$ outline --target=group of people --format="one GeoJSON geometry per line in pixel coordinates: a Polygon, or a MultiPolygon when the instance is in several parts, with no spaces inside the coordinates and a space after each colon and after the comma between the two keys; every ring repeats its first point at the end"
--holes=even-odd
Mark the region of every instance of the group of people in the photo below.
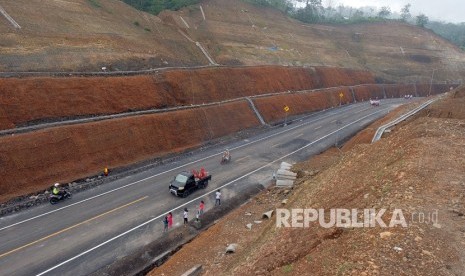
{"type": "MultiPolygon", "coordinates": [[[[170,212],[164,217],[163,221],[164,225],[164,229],[163,232],[167,232],[172,228],[173,222],[173,217],[172,212],[170,212]]],[[[199,220],[202,215],[204,214],[205,206],[205,202],[202,200],[199,205],[196,216],[196,220],[199,220]]],[[[187,208],[184,208],[183,215],[183,223],[185,227],[188,225],[189,212],[187,208]]],[[[218,190],[215,193],[215,206],[220,205],[221,205],[221,192],[222,191],[218,190]]]]}
{"type": "Polygon", "coordinates": [[[208,176],[208,172],[206,171],[204,167],[203,167],[199,170],[201,171],[196,171],[195,169],[191,171],[196,179],[202,179],[208,176]]]}

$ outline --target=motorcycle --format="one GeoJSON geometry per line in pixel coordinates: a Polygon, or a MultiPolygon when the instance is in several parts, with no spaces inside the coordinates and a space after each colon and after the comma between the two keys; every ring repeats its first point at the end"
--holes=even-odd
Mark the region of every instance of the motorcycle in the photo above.
{"type": "Polygon", "coordinates": [[[67,199],[70,199],[72,195],[68,191],[64,190],[62,194],[54,195],[52,194],[50,197],[50,203],[53,205],[58,203],[59,201],[67,199]]]}
{"type": "Polygon", "coordinates": [[[228,163],[231,161],[231,157],[230,155],[228,156],[222,156],[222,158],[220,162],[221,165],[228,163]]]}

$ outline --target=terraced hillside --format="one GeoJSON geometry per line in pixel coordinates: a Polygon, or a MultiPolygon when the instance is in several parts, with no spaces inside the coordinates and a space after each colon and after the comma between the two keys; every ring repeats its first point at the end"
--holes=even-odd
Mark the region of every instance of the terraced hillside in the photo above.
{"type": "Polygon", "coordinates": [[[308,25],[289,18],[275,10],[256,7],[238,0],[203,0],[200,5],[188,7],[178,12],[164,11],[158,17],[136,10],[120,1],[100,0],[26,0],[0,0],[0,4],[20,25],[22,29],[16,29],[2,17],[0,21],[0,33],[2,37],[0,44],[0,71],[69,71],[84,70],[97,71],[104,67],[108,70],[124,70],[175,66],[206,65],[210,64],[195,42],[199,42],[217,63],[225,65],[260,65],[265,64],[330,66],[365,69],[375,72],[380,78],[408,81],[427,81],[432,77],[436,80],[459,80],[465,71],[465,54],[458,48],[427,30],[400,23],[382,23],[342,26],[308,25]],[[201,5],[205,15],[205,21],[199,6],[201,5]]]}

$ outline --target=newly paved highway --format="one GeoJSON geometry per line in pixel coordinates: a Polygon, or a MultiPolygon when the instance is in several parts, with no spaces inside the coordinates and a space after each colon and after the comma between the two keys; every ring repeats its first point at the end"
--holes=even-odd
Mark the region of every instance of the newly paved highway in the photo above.
{"type": "Polygon", "coordinates": [[[383,100],[380,107],[372,107],[366,102],[329,110],[301,118],[284,127],[277,127],[255,137],[233,143],[227,146],[231,151],[233,161],[226,165],[219,165],[221,152],[225,147],[215,147],[161,166],[73,195],[72,199],[53,206],[47,204],[8,216],[0,218],[0,275],[86,275],[132,252],[136,249],[160,237],[162,230],[162,216],[169,211],[173,212],[175,225],[182,223],[182,208],[189,207],[192,219],[200,200],[205,200],[207,209],[211,208],[214,201],[213,193],[218,187],[222,187],[224,201],[240,192],[244,187],[253,183],[267,184],[282,160],[291,163],[307,159],[310,156],[318,153],[345,137],[358,131],[364,126],[388,113],[388,112],[406,101],[402,99],[383,100]],[[214,176],[206,190],[199,190],[185,199],[177,198],[170,194],[168,188],[169,182],[179,171],[197,169],[203,166],[214,176]]]}

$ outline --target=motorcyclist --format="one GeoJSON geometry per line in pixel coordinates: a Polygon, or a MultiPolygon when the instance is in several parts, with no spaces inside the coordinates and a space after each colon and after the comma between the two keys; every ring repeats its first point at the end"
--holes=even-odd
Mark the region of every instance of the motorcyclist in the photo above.
{"type": "Polygon", "coordinates": [[[223,153],[223,161],[229,161],[230,159],[230,153],[228,149],[226,149],[223,153]]]}
{"type": "Polygon", "coordinates": [[[62,188],[59,183],[55,183],[52,188],[52,194],[56,196],[62,197],[65,193],[65,192],[62,188]]]}

